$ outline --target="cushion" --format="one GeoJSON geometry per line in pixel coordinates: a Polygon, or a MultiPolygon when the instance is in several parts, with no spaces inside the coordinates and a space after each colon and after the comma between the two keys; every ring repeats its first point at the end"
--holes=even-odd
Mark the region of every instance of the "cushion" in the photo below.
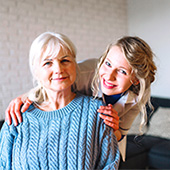
{"type": "Polygon", "coordinates": [[[127,159],[129,158],[137,155],[144,152],[148,152],[151,148],[152,147],[156,145],[162,141],[162,138],[152,136],[142,135],[143,136],[128,135],[127,138],[127,159]]]}
{"type": "Polygon", "coordinates": [[[127,147],[126,160],[125,162],[121,161],[120,164],[119,169],[145,169],[148,165],[148,153],[151,147],[161,142],[161,138],[154,137],[150,136],[144,136],[146,135],[140,136],[132,135],[128,135],[127,138],[127,147]]]}
{"type": "Polygon", "coordinates": [[[162,142],[159,143],[153,146],[150,151],[148,155],[148,158],[149,166],[153,168],[160,169],[170,169],[170,141],[165,139],[162,139],[162,142]]]}
{"type": "MultiPolygon", "coordinates": [[[[149,127],[146,133],[148,135],[170,139],[170,108],[166,108],[160,107],[158,109],[153,115],[150,121],[149,127]]],[[[134,121],[130,130],[129,129],[129,134],[140,134],[139,128],[140,122],[140,116],[138,115],[134,121]]],[[[145,130],[144,131],[145,133],[145,130]]]]}
{"type": "MultiPolygon", "coordinates": [[[[144,135],[140,136],[134,135],[128,135],[127,138],[127,147],[126,160],[125,162],[121,161],[120,164],[119,169],[146,169],[144,168],[148,167],[148,163],[149,161],[149,166],[153,168],[153,167],[157,168],[158,166],[154,164],[155,163],[157,164],[154,159],[154,156],[159,155],[158,157],[161,155],[159,154],[164,154],[164,153],[163,149],[162,152],[159,153],[159,148],[158,150],[156,149],[151,152],[151,154],[150,154],[150,150],[152,150],[152,148],[156,148],[164,141],[168,141],[170,146],[170,142],[168,140],[161,138],[153,136],[144,135]],[[150,155],[149,159],[148,158],[148,154],[150,155]]],[[[164,150],[168,149],[165,146],[164,150]]],[[[162,156],[162,160],[164,157],[165,156],[162,156]]],[[[159,147],[162,148],[162,147],[163,146],[159,147]]],[[[168,153],[169,155],[170,153],[170,152],[168,153]]],[[[167,154],[164,155],[167,156],[167,154]]],[[[164,160],[161,161],[164,162],[164,160]]],[[[168,158],[169,159],[170,161],[170,158],[168,158]]],[[[169,164],[168,166],[170,167],[169,164]]],[[[163,165],[162,167],[164,167],[163,165]]],[[[167,143],[166,144],[167,146],[167,143]]],[[[166,159],[167,161],[167,158],[166,159]]]]}
{"type": "Polygon", "coordinates": [[[149,130],[148,130],[147,134],[149,135],[158,136],[163,138],[170,139],[170,108],[165,108],[159,107],[159,108],[156,113],[155,112],[151,119],[150,124],[149,130]]]}

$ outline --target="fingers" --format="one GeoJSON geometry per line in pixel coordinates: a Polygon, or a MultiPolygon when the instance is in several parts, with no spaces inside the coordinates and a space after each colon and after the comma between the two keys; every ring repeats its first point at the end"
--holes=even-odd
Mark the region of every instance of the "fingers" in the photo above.
{"type": "Polygon", "coordinates": [[[7,109],[6,108],[5,117],[5,121],[7,121],[8,125],[11,125],[12,123],[12,119],[13,121],[15,126],[19,125],[18,124],[17,118],[15,114],[15,110],[14,112],[15,108],[14,110],[15,106],[14,101],[15,100],[11,101],[7,109]]]}
{"type": "Polygon", "coordinates": [[[102,113],[111,117],[117,120],[119,120],[118,112],[115,110],[113,108],[111,104],[107,105],[109,106],[100,106],[100,107],[97,111],[100,113],[102,113]]]}
{"type": "Polygon", "coordinates": [[[29,107],[32,103],[32,101],[27,98],[24,104],[21,109],[21,112],[25,112],[29,107]]]}
{"type": "Polygon", "coordinates": [[[114,129],[114,131],[118,130],[119,128],[119,120],[116,119],[112,117],[106,115],[100,114],[100,116],[99,114],[100,118],[104,119],[104,123],[114,129]]]}
{"type": "Polygon", "coordinates": [[[8,125],[11,125],[12,124],[12,120],[13,120],[15,127],[18,123],[16,116],[14,112],[14,101],[11,101],[5,112],[5,121],[7,121],[8,125]]]}
{"type": "Polygon", "coordinates": [[[10,112],[11,104],[9,104],[9,105],[5,112],[5,120],[8,124],[9,125],[13,124],[12,123],[10,112]]]}
{"type": "Polygon", "coordinates": [[[14,124],[14,126],[17,126],[18,124],[17,115],[16,117],[15,110],[15,103],[12,103],[11,110],[10,108],[10,113],[12,120],[14,124]]]}
{"type": "Polygon", "coordinates": [[[113,108],[111,104],[106,105],[108,106],[101,106],[98,110],[99,113],[103,113],[99,115],[103,120],[104,118],[104,123],[114,129],[114,131],[118,130],[119,128],[119,119],[118,112],[115,110],[113,108]]]}
{"type": "Polygon", "coordinates": [[[115,131],[119,129],[119,124],[115,124],[112,122],[110,122],[106,120],[104,120],[104,123],[110,127],[113,128],[114,132],[115,131]]]}
{"type": "Polygon", "coordinates": [[[110,122],[112,122],[116,124],[119,124],[119,120],[114,118],[115,117],[111,117],[106,115],[101,114],[99,115],[100,117],[101,118],[110,122]]]}
{"type": "Polygon", "coordinates": [[[22,118],[20,110],[21,106],[23,103],[20,97],[17,98],[11,101],[7,109],[6,108],[5,117],[6,122],[7,120],[8,125],[11,125],[12,123],[13,120],[14,125],[17,126],[19,121],[19,123],[22,122],[22,118]]]}
{"type": "Polygon", "coordinates": [[[15,120],[13,118],[15,118],[16,117],[18,121],[16,122],[19,123],[17,122],[21,123],[22,121],[22,116],[21,111],[20,111],[23,104],[22,100],[20,99],[22,98],[20,98],[16,99],[16,101],[14,103],[14,112],[12,112],[12,115],[11,115],[13,120],[15,120]]]}

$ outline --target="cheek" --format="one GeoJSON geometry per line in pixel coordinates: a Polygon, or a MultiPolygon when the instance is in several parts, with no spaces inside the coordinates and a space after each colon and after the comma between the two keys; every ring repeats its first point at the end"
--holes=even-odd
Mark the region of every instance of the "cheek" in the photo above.
{"type": "Polygon", "coordinates": [[[44,84],[48,82],[47,81],[49,78],[50,74],[46,71],[42,69],[40,69],[37,73],[37,80],[44,84]]]}
{"type": "Polygon", "coordinates": [[[132,84],[130,81],[130,79],[125,79],[127,80],[122,80],[122,85],[125,87],[123,88],[129,89],[132,84]]]}
{"type": "Polygon", "coordinates": [[[76,70],[71,72],[70,71],[70,75],[71,79],[75,80],[76,78],[76,70]]]}
{"type": "Polygon", "coordinates": [[[74,81],[76,80],[76,76],[77,72],[76,73],[76,68],[71,68],[69,74],[70,72],[70,76],[73,82],[74,81]]]}
{"type": "Polygon", "coordinates": [[[102,65],[99,70],[99,76],[102,76],[105,72],[106,74],[106,70],[104,66],[102,65]]]}

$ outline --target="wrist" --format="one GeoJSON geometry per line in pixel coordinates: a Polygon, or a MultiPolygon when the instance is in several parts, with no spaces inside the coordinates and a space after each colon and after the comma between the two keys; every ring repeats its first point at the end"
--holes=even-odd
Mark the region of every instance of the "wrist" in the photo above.
{"type": "Polygon", "coordinates": [[[122,136],[122,135],[119,129],[114,132],[118,142],[121,140],[122,136]]]}

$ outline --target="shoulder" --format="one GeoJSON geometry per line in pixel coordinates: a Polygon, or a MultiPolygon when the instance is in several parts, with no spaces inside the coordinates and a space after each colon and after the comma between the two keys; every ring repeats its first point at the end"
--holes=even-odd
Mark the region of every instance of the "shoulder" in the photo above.
{"type": "Polygon", "coordinates": [[[137,103],[137,99],[138,97],[135,93],[130,90],[128,90],[127,93],[127,98],[126,102],[129,103],[135,103],[136,104],[137,103]]]}
{"type": "Polygon", "coordinates": [[[15,136],[16,136],[18,132],[17,133],[17,129],[16,125],[15,127],[13,123],[10,125],[7,124],[7,122],[4,122],[1,129],[1,135],[3,135],[3,133],[6,137],[10,135],[15,136]]]}
{"type": "Polygon", "coordinates": [[[23,121],[19,124],[18,128],[22,128],[20,127],[27,125],[31,122],[36,122],[41,120],[41,117],[43,117],[43,115],[46,115],[45,119],[46,118],[48,117],[48,113],[47,115],[46,112],[39,109],[33,104],[31,104],[28,109],[24,112],[22,114],[22,119],[23,121]]]}
{"type": "Polygon", "coordinates": [[[98,61],[98,59],[97,58],[93,58],[91,59],[83,60],[78,62],[78,64],[80,71],[88,71],[90,68],[90,70],[94,70],[96,68],[98,61]]]}
{"type": "Polygon", "coordinates": [[[6,121],[5,121],[2,126],[1,129],[1,133],[3,133],[5,131],[9,131],[9,127],[11,126],[15,126],[13,124],[9,126],[6,121]]]}
{"type": "Polygon", "coordinates": [[[137,99],[137,95],[135,94],[131,91],[127,91],[113,106],[114,109],[119,113],[119,117],[121,117],[126,113],[133,110],[134,108],[135,110],[138,109],[137,99]]]}
{"type": "Polygon", "coordinates": [[[137,95],[131,91],[129,90],[116,102],[118,103],[124,107],[124,106],[128,104],[128,105],[132,105],[132,106],[136,104],[137,102],[137,95]]]}
{"type": "Polygon", "coordinates": [[[101,100],[103,99],[95,98],[92,96],[88,96],[80,93],[79,92],[77,96],[81,98],[86,101],[89,101],[91,103],[95,103],[104,104],[105,105],[103,101],[101,100]]]}
{"type": "Polygon", "coordinates": [[[131,110],[136,111],[134,110],[138,111],[139,111],[138,100],[138,96],[136,94],[129,90],[126,95],[124,101],[125,102],[124,105],[124,109],[128,111],[129,110],[130,110],[133,111],[131,110]]]}
{"type": "Polygon", "coordinates": [[[78,63],[78,73],[76,81],[74,85],[73,84],[73,89],[74,89],[84,94],[91,95],[92,95],[91,87],[91,83],[94,76],[96,67],[97,65],[98,59],[90,59],[86,60],[80,61],[78,63]]]}
{"type": "Polygon", "coordinates": [[[78,93],[77,96],[79,99],[80,97],[84,105],[89,105],[89,107],[95,107],[96,108],[102,105],[105,105],[103,101],[100,99],[95,98],[91,96],[87,96],[80,93],[78,93]]]}
{"type": "Polygon", "coordinates": [[[25,119],[28,115],[32,114],[32,112],[37,108],[33,105],[35,104],[31,104],[28,109],[24,112],[22,114],[22,118],[25,119]]]}

